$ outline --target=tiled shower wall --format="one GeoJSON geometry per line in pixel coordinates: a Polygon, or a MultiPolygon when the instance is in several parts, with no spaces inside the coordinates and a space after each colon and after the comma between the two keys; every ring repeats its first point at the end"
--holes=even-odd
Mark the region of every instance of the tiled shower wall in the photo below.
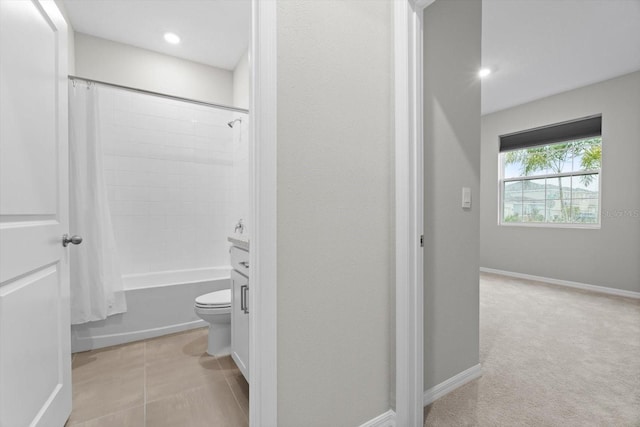
{"type": "Polygon", "coordinates": [[[103,165],[107,182],[110,207],[123,275],[230,265],[226,237],[231,234],[238,215],[238,201],[234,193],[234,182],[241,178],[233,166],[234,150],[234,130],[226,125],[231,120],[241,116],[246,123],[246,114],[107,87],[100,87],[99,97],[100,125],[104,157],[103,165]]]}
{"type": "Polygon", "coordinates": [[[249,128],[248,117],[245,115],[241,115],[242,122],[234,125],[234,131],[232,151],[233,168],[232,166],[231,193],[230,208],[232,222],[237,223],[238,219],[243,219],[245,226],[245,235],[250,235],[249,216],[249,148],[248,144],[249,128]]]}

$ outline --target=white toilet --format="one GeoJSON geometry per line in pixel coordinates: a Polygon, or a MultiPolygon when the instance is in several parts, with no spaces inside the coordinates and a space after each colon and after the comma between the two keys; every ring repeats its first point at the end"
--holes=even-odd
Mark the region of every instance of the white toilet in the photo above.
{"type": "Polygon", "coordinates": [[[225,289],[202,295],[196,298],[195,303],[194,311],[200,318],[209,323],[208,346],[207,353],[214,356],[230,354],[231,350],[231,289],[225,289]]]}

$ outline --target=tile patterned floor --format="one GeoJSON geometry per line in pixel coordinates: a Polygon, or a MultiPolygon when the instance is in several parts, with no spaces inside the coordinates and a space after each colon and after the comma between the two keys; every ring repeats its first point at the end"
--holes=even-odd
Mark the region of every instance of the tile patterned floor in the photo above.
{"type": "Polygon", "coordinates": [[[249,388],[247,383],[230,356],[216,358],[206,354],[207,340],[207,328],[202,328],[176,334],[87,352],[73,354],[73,410],[66,427],[153,427],[248,426],[248,408],[249,388]]]}

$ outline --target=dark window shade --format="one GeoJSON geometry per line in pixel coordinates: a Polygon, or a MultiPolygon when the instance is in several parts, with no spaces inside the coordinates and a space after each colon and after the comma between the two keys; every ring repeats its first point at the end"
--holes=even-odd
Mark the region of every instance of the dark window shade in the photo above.
{"type": "Polygon", "coordinates": [[[587,138],[601,135],[602,121],[602,116],[598,115],[557,124],[500,136],[500,152],[556,143],[567,141],[587,138]]]}

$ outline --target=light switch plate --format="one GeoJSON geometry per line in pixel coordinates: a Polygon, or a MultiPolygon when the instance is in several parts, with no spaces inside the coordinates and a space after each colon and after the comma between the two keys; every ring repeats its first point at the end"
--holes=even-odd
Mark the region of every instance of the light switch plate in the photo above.
{"type": "Polygon", "coordinates": [[[466,209],[470,209],[471,207],[471,191],[469,187],[463,187],[462,190],[462,208],[466,209]]]}

